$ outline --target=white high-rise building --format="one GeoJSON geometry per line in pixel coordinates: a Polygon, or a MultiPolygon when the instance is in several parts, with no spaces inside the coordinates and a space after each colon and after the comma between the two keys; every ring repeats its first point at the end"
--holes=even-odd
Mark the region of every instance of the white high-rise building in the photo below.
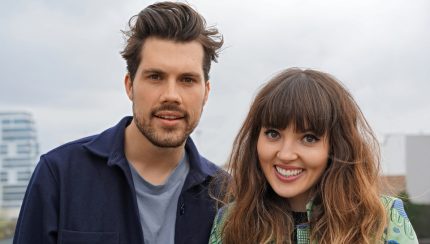
{"type": "Polygon", "coordinates": [[[17,217],[28,183],[38,159],[39,153],[35,125],[31,114],[24,112],[0,112],[0,205],[3,215],[12,218],[17,217]]]}

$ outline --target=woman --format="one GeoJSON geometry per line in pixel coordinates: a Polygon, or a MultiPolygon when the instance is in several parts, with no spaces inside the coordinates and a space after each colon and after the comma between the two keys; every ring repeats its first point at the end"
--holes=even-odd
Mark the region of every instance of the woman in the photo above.
{"type": "Polygon", "coordinates": [[[282,72],[266,84],[257,95],[234,143],[229,165],[232,180],[228,182],[227,193],[222,202],[229,204],[219,210],[211,234],[210,243],[236,244],[250,243],[418,243],[415,233],[403,209],[402,200],[380,195],[378,186],[379,174],[379,155],[378,142],[359,108],[350,94],[335,78],[328,74],[312,70],[289,69],[282,72]]]}

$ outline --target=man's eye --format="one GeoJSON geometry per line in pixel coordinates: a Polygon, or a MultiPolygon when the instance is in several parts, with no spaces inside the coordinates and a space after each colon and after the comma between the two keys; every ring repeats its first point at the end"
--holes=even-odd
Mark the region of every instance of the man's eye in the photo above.
{"type": "Polygon", "coordinates": [[[186,83],[190,83],[194,82],[194,79],[189,77],[185,77],[181,80],[186,83]]]}
{"type": "Polygon", "coordinates": [[[161,76],[157,74],[152,74],[148,76],[150,78],[148,79],[155,80],[160,80],[161,78],[161,76]]]}
{"type": "Polygon", "coordinates": [[[307,134],[303,137],[303,141],[308,144],[314,143],[320,140],[318,137],[312,134],[307,134]]]}
{"type": "Polygon", "coordinates": [[[273,140],[279,138],[280,136],[279,132],[273,129],[267,129],[264,133],[268,138],[273,140]]]}

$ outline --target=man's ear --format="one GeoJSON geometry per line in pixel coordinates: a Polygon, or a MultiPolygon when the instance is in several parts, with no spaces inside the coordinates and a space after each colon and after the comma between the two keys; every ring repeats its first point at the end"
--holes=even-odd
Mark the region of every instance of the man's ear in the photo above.
{"type": "Polygon", "coordinates": [[[204,102],[203,104],[205,105],[208,99],[208,97],[210,92],[211,86],[210,87],[210,82],[209,80],[205,82],[205,89],[204,102]]]}
{"type": "Polygon", "coordinates": [[[128,72],[125,76],[124,81],[125,88],[127,95],[131,101],[132,99],[133,101],[133,82],[129,73],[128,72]]]}

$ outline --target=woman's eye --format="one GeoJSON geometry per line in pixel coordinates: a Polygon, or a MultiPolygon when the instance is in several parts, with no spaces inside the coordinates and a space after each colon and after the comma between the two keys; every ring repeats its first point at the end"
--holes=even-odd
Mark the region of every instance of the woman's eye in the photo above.
{"type": "Polygon", "coordinates": [[[264,132],[265,134],[268,138],[274,140],[272,139],[276,139],[280,137],[280,136],[279,132],[273,129],[268,129],[264,132]]]}
{"type": "Polygon", "coordinates": [[[314,143],[320,140],[318,137],[312,134],[307,134],[303,137],[303,141],[306,143],[311,144],[309,143],[314,143]]]}

